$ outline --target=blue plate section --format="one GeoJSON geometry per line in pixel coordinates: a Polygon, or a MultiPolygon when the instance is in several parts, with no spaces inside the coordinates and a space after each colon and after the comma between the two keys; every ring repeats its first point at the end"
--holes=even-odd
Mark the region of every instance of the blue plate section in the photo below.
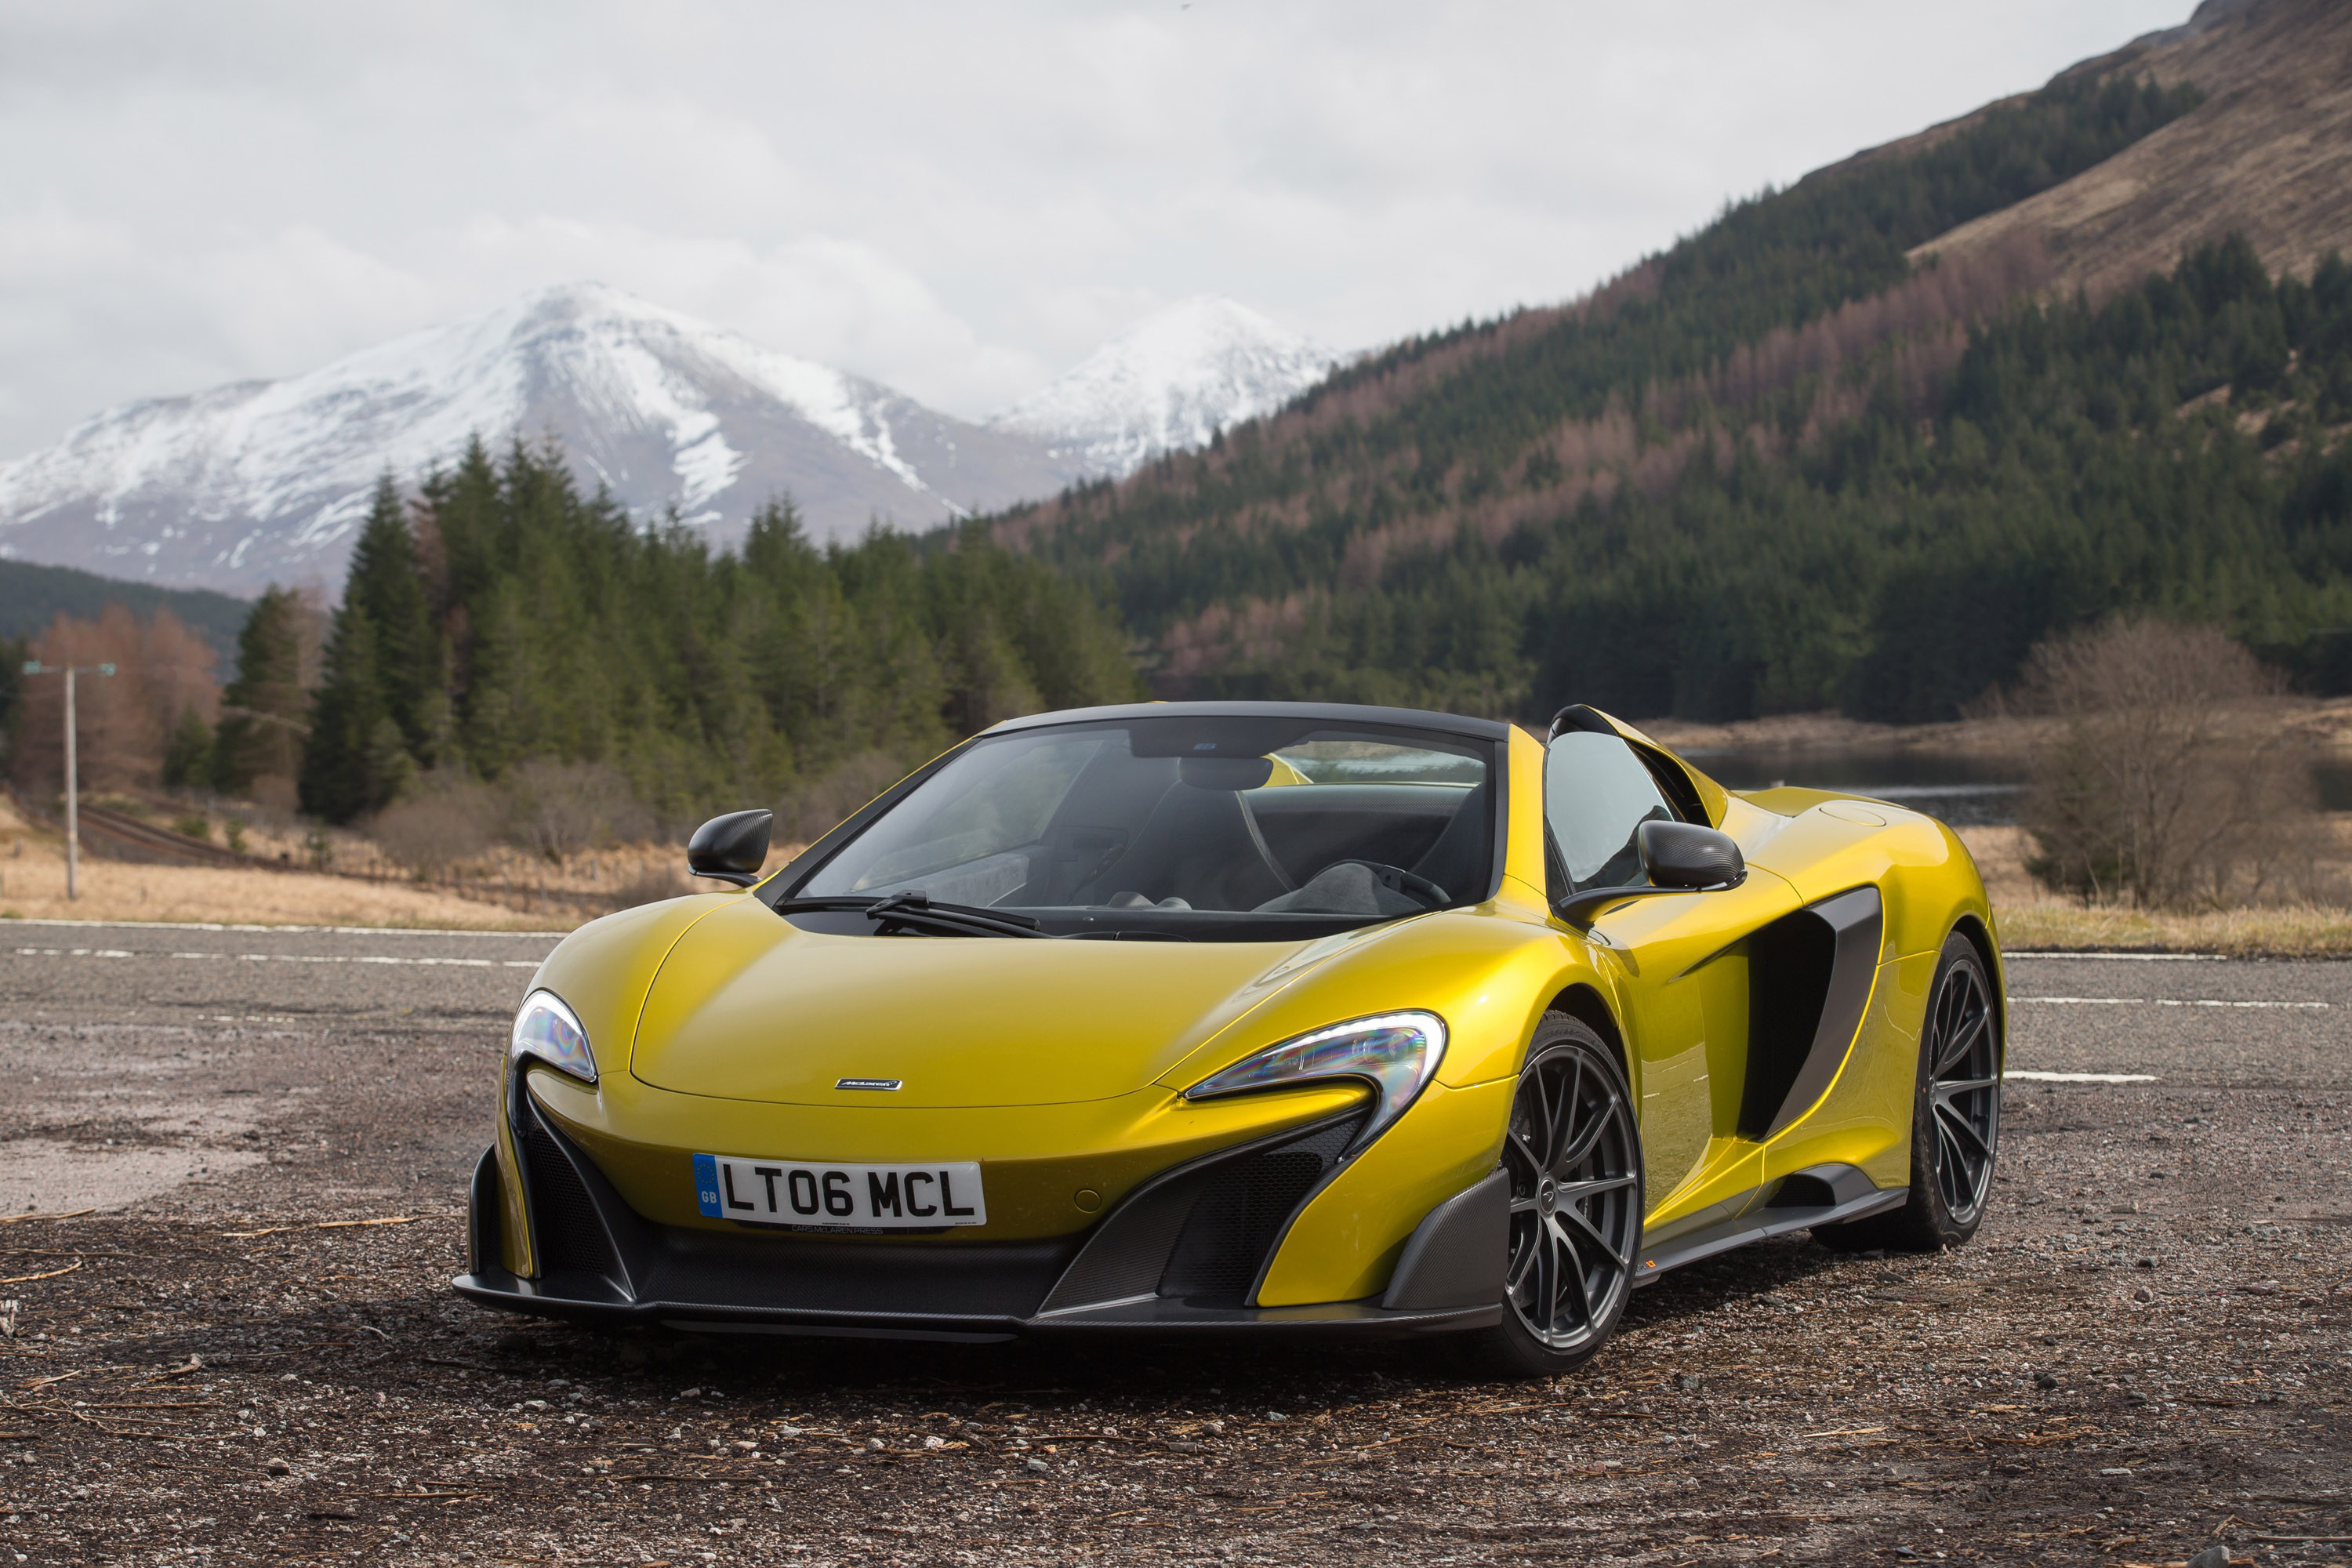
{"type": "Polygon", "coordinates": [[[724,1217],[720,1199],[719,1173],[715,1157],[706,1153],[696,1153],[693,1158],[698,1199],[700,1212],[707,1216],[724,1217]]]}

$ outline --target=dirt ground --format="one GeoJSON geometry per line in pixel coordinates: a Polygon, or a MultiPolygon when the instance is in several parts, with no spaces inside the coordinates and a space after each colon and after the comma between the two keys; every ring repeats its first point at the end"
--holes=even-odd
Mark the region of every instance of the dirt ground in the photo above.
{"type": "Polygon", "coordinates": [[[38,1563],[856,1563],[1738,1562],[2179,1563],[2218,1542],[2242,1562],[2347,1562],[2352,1533],[2352,964],[2018,961],[2011,1071],[2063,1076],[2011,1081],[2000,1194],[1975,1244],[1943,1257],[1841,1258],[1796,1237],[1678,1271],[1638,1294],[1619,1339],[1587,1370],[1549,1383],[1478,1381],[1425,1345],[1311,1349],[1151,1342],[1080,1349],[594,1333],[486,1314],[454,1299],[462,1177],[485,1140],[502,1026],[551,938],[26,928],[0,954],[0,1558],[38,1563]]]}

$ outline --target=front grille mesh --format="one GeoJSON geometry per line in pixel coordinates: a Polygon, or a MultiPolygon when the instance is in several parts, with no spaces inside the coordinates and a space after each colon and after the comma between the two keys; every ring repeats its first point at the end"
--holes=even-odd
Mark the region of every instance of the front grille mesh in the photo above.
{"type": "Polygon", "coordinates": [[[526,1130],[520,1138],[542,1272],[581,1271],[603,1274],[613,1267],[611,1249],[590,1195],[576,1171],[545,1130],[535,1124],[526,1130]]]}
{"type": "Polygon", "coordinates": [[[1157,1293],[1206,1304],[1241,1305],[1289,1219],[1353,1138],[1360,1122],[1352,1119],[1286,1144],[1228,1162],[1210,1171],[1170,1257],[1157,1293]]]}

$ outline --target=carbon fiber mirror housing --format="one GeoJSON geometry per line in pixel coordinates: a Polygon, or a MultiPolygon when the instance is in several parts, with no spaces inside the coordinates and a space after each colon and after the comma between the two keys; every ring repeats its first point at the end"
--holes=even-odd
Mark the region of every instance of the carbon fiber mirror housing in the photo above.
{"type": "Polygon", "coordinates": [[[757,881],[768,854],[774,814],[763,808],[726,814],[706,821],[694,832],[687,850],[690,874],[748,888],[757,881]]]}
{"type": "Polygon", "coordinates": [[[1654,887],[1694,889],[1738,884],[1745,877],[1744,858],[1736,841],[1718,829],[1693,824],[1655,820],[1643,823],[1637,830],[1636,842],[1644,870],[1654,887]]]}

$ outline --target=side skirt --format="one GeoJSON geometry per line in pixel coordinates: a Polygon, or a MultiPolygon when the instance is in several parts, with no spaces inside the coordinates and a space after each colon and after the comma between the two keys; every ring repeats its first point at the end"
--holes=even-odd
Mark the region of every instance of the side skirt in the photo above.
{"type": "Polygon", "coordinates": [[[1864,1173],[1852,1166],[1832,1164],[1808,1168],[1768,1184],[1774,1194],[1826,1198],[1827,1202],[1773,1203],[1642,1250],[1633,1276],[1634,1286],[1643,1285],[1672,1269],[1756,1241],[1820,1226],[1841,1223],[1902,1205],[1908,1199],[1908,1187],[1875,1189],[1864,1173]]]}

